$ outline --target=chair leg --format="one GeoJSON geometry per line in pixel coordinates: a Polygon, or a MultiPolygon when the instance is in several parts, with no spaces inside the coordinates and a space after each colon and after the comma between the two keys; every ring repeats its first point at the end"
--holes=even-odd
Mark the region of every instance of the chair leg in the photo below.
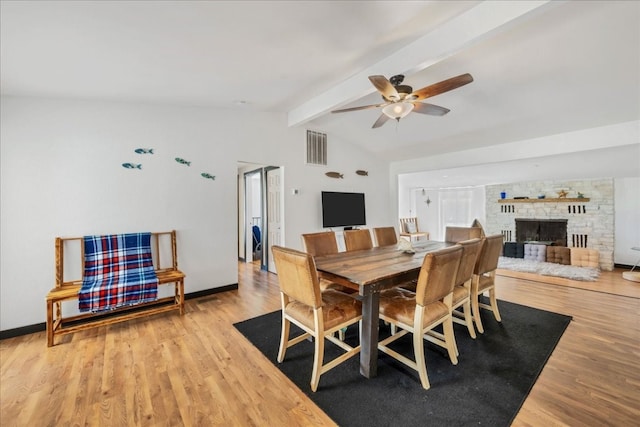
{"type": "Polygon", "coordinates": [[[311,382],[311,389],[314,393],[317,390],[321,373],[323,361],[324,351],[324,336],[315,336],[315,346],[313,368],[311,382]]]}
{"type": "Polygon", "coordinates": [[[474,295],[476,296],[472,296],[472,300],[471,304],[473,313],[473,318],[475,322],[476,327],[479,333],[484,333],[484,331],[482,323],[480,316],[479,303],[478,299],[480,295],[474,295]]]}
{"type": "Polygon", "coordinates": [[[501,322],[501,318],[498,307],[496,295],[495,290],[495,288],[491,288],[489,292],[490,296],[490,302],[494,316],[498,322],[501,322]]]}
{"type": "Polygon", "coordinates": [[[426,390],[430,388],[430,384],[428,378],[426,368],[426,360],[424,354],[423,332],[422,325],[423,327],[424,310],[419,310],[417,306],[414,317],[413,339],[416,366],[423,388],[426,390]]]}
{"type": "Polygon", "coordinates": [[[463,312],[465,320],[466,325],[470,335],[473,339],[476,339],[475,326],[474,328],[473,321],[473,317],[471,311],[471,304],[470,300],[463,304],[463,312]]]}
{"type": "Polygon", "coordinates": [[[424,354],[424,346],[422,336],[418,331],[414,330],[413,335],[414,346],[414,350],[416,362],[416,367],[418,371],[422,386],[426,390],[430,388],[430,384],[428,378],[426,370],[426,360],[424,354]]]}
{"type": "Polygon", "coordinates": [[[395,335],[397,331],[397,326],[395,324],[391,323],[390,326],[390,333],[391,335],[395,335]]]}
{"type": "Polygon", "coordinates": [[[50,347],[54,345],[54,341],[53,320],[54,322],[53,315],[53,303],[51,300],[47,300],[47,315],[46,326],[47,342],[47,346],[50,347]]]}
{"type": "Polygon", "coordinates": [[[290,327],[290,320],[286,319],[283,312],[281,334],[280,345],[277,360],[280,364],[284,359],[287,347],[290,327]]]}
{"type": "Polygon", "coordinates": [[[453,329],[453,323],[452,318],[450,315],[443,324],[443,329],[445,341],[449,357],[453,365],[457,365],[458,362],[457,357],[458,353],[457,346],[453,329]]]}

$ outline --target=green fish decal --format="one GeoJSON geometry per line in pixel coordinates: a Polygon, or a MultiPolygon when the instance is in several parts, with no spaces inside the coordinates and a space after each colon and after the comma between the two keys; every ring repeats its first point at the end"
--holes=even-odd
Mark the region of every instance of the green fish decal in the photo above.
{"type": "Polygon", "coordinates": [[[178,157],[175,158],[175,159],[178,163],[183,164],[189,166],[190,166],[191,162],[178,157]]]}
{"type": "Polygon", "coordinates": [[[139,154],[154,154],[153,148],[146,149],[144,148],[137,148],[139,149],[135,149],[134,151],[139,154]]]}
{"type": "Polygon", "coordinates": [[[201,173],[201,176],[208,179],[215,180],[215,176],[213,175],[208,174],[210,173],[203,173],[205,172],[201,173]]]}
{"type": "Polygon", "coordinates": [[[140,164],[127,163],[123,163],[122,165],[124,168],[131,169],[142,169],[142,165],[140,164]]]}

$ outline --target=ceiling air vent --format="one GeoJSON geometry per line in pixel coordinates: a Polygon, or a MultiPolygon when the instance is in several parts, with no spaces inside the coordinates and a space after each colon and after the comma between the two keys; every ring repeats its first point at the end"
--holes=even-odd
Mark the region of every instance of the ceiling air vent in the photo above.
{"type": "Polygon", "coordinates": [[[307,130],[307,139],[306,162],[307,164],[322,165],[327,165],[327,135],[323,133],[307,130]]]}

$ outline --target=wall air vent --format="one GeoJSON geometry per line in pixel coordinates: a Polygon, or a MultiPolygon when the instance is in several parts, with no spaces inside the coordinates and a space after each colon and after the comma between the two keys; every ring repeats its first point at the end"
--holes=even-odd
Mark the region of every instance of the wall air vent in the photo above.
{"type": "Polygon", "coordinates": [[[323,133],[307,130],[306,159],[306,164],[321,165],[327,165],[327,135],[323,133]]]}

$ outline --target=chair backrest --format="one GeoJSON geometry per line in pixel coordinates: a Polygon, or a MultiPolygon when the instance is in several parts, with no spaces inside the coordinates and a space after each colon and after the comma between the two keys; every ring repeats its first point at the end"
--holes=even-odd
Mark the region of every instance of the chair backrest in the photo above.
{"type": "Polygon", "coordinates": [[[497,234],[495,235],[487,236],[484,240],[483,246],[475,266],[474,274],[479,275],[496,270],[497,268],[499,256],[502,250],[503,240],[503,234],[497,234]]]}
{"type": "Polygon", "coordinates": [[[482,238],[486,237],[483,226],[482,225],[478,219],[477,218],[472,222],[471,227],[478,227],[481,229],[481,233],[480,238],[482,238]]]}
{"type": "Polygon", "coordinates": [[[348,230],[344,231],[345,246],[347,251],[350,251],[366,249],[371,249],[373,246],[371,235],[369,229],[359,229],[357,230],[348,230]]]}
{"type": "Polygon", "coordinates": [[[478,227],[468,227],[446,226],[445,231],[445,242],[452,242],[456,243],[461,241],[473,239],[477,238],[481,238],[483,233],[482,228],[478,227]]]}
{"type": "Polygon", "coordinates": [[[322,300],[318,277],[314,259],[312,255],[292,249],[274,245],[272,250],[281,292],[293,299],[316,309],[322,305],[322,300]]]}
{"type": "Polygon", "coordinates": [[[458,243],[462,248],[463,250],[460,263],[457,271],[455,285],[461,285],[468,281],[472,278],[476,263],[484,242],[481,238],[476,238],[459,242],[458,243]]]}
{"type": "Polygon", "coordinates": [[[305,251],[313,256],[321,256],[338,253],[338,248],[335,233],[331,231],[322,232],[303,234],[302,235],[305,251]]]}
{"type": "Polygon", "coordinates": [[[401,218],[399,219],[400,223],[400,229],[401,233],[415,233],[420,231],[418,226],[418,222],[417,217],[409,217],[407,218],[401,218]]]}
{"type": "Polygon", "coordinates": [[[377,246],[383,246],[394,245],[398,243],[396,232],[394,227],[379,227],[373,229],[376,238],[377,246]]]}
{"type": "Polygon", "coordinates": [[[428,253],[425,257],[419,275],[416,290],[416,303],[423,306],[442,299],[452,292],[455,285],[456,275],[462,254],[462,248],[459,244],[451,247],[428,253]]]}

